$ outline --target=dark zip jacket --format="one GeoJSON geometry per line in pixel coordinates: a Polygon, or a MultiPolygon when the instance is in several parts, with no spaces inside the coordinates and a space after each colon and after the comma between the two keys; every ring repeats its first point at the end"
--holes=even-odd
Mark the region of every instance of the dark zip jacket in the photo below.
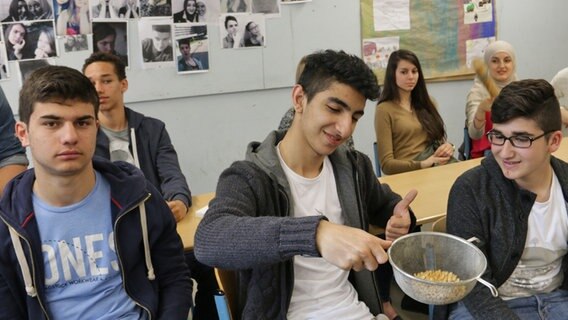
{"type": "MultiPolygon", "coordinates": [[[[491,283],[497,288],[504,284],[511,275],[518,264],[524,251],[528,226],[528,218],[536,198],[536,194],[521,188],[512,180],[505,178],[493,155],[489,155],[482,161],[480,166],[470,169],[459,177],[452,187],[449,196],[447,215],[447,232],[466,239],[477,237],[482,242],[480,247],[487,259],[487,268],[482,278],[491,283]]],[[[500,297],[493,297],[488,288],[478,282],[471,292],[462,300],[468,310],[475,319],[486,320],[496,319],[503,320],[519,318],[500,297]]],[[[564,197],[565,205],[568,198],[568,164],[552,156],[550,162],[554,172],[558,178],[564,197]]],[[[449,310],[446,306],[439,306],[435,308],[434,319],[447,319],[449,310]]],[[[568,289],[568,255],[563,258],[564,280],[561,289],[568,289]]]]}
{"type": "MultiPolygon", "coordinates": [[[[172,144],[168,133],[163,122],[155,118],[147,117],[126,107],[125,108],[126,117],[128,122],[130,142],[129,148],[134,157],[138,159],[141,169],[145,176],[160,192],[166,201],[177,200],[181,200],[189,208],[191,205],[191,193],[184,175],[181,170],[176,152],[172,144]],[[132,128],[136,134],[137,149],[137,154],[134,153],[132,145],[132,128]]],[[[97,135],[97,145],[95,154],[110,160],[109,140],[105,133],[99,128],[97,135]]]]}
{"type": "MultiPolygon", "coordinates": [[[[151,319],[186,319],[192,302],[189,272],[183,258],[183,246],[176,230],[175,222],[168,207],[156,189],[146,181],[141,172],[133,166],[123,162],[113,164],[107,160],[95,157],[93,162],[95,170],[99,172],[109,181],[111,188],[111,209],[115,246],[121,271],[122,279],[126,292],[144,311],[151,319]],[[144,248],[140,216],[140,210],[142,202],[147,213],[147,228],[151,263],[155,268],[155,280],[149,280],[144,248]]],[[[34,169],[30,169],[18,176],[8,184],[0,204],[0,306],[0,319],[48,319],[52,316],[46,301],[44,286],[45,276],[41,243],[32,203],[32,189],[35,178],[34,169]],[[37,294],[34,298],[26,293],[24,276],[11,239],[9,227],[16,231],[32,278],[33,288],[37,294]]]]}

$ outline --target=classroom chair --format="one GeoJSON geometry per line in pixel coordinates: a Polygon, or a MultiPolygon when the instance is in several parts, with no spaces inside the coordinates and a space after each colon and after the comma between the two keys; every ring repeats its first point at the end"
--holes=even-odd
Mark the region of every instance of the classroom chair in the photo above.
{"type": "Polygon", "coordinates": [[[462,145],[458,148],[458,159],[462,161],[471,159],[470,158],[471,146],[471,139],[470,139],[467,126],[463,129],[464,133],[464,137],[462,145]]]}
{"type": "Polygon", "coordinates": [[[236,313],[238,309],[237,304],[237,287],[236,283],[237,279],[236,274],[234,271],[215,268],[215,275],[220,288],[218,292],[215,296],[215,302],[219,318],[219,320],[236,320],[239,318],[236,313]]]}
{"type": "Polygon", "coordinates": [[[445,216],[441,218],[440,218],[432,223],[432,231],[439,232],[446,232],[446,216],[445,216]]]}
{"type": "Polygon", "coordinates": [[[374,142],[373,145],[374,154],[375,166],[376,175],[377,177],[381,177],[382,175],[380,163],[378,152],[377,142],[374,142]]]}

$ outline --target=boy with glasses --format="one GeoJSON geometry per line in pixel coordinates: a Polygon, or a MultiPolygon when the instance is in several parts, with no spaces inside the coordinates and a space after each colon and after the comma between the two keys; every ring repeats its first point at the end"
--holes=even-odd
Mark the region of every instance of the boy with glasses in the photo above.
{"type": "Polygon", "coordinates": [[[483,278],[498,287],[499,297],[493,297],[487,288],[478,284],[469,295],[459,302],[449,306],[449,310],[442,308],[436,308],[435,319],[443,319],[445,311],[449,311],[449,319],[544,319],[540,316],[546,313],[546,319],[565,319],[568,312],[568,290],[566,260],[568,233],[568,216],[566,202],[568,191],[568,164],[550,155],[559,148],[562,139],[560,109],[552,86],[544,80],[522,80],[510,84],[503,89],[492,105],[492,115],[493,129],[487,134],[492,154],[482,161],[480,166],[470,170],[457,179],[450,193],[447,214],[447,231],[466,239],[476,237],[481,240],[481,248],[489,263],[483,278]]]}

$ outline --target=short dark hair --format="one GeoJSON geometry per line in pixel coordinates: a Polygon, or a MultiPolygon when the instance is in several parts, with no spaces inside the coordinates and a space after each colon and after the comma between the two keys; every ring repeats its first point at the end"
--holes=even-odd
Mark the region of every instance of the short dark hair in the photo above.
{"type": "Polygon", "coordinates": [[[115,40],[116,38],[117,33],[115,29],[115,28],[107,23],[102,23],[98,22],[100,23],[95,23],[93,26],[93,46],[95,51],[97,42],[101,40],[110,35],[111,35],[115,36],[115,40]]]}
{"type": "Polygon", "coordinates": [[[380,91],[376,77],[366,64],[357,56],[348,54],[343,51],[328,50],[322,51],[318,51],[305,57],[305,65],[298,82],[302,87],[307,96],[308,102],[318,93],[327,89],[335,81],[348,85],[363,95],[366,99],[375,100],[378,98],[380,91]]]}
{"type": "Polygon", "coordinates": [[[303,56],[299,62],[296,68],[295,81],[296,85],[297,84],[304,69],[307,57],[308,56],[303,56]]]}
{"type": "Polygon", "coordinates": [[[37,102],[44,103],[49,102],[62,103],[68,100],[77,100],[83,102],[92,104],[94,109],[95,118],[97,117],[99,106],[99,98],[96,90],[87,77],[75,69],[63,66],[54,66],[50,65],[37,69],[24,81],[19,98],[19,114],[20,120],[29,125],[30,117],[34,110],[34,106],[37,102]]]}
{"type": "Polygon", "coordinates": [[[190,45],[191,39],[189,38],[183,38],[176,41],[178,42],[178,46],[181,46],[183,44],[187,44],[188,46],[192,46],[190,45]]]}
{"type": "Polygon", "coordinates": [[[123,61],[116,55],[110,53],[102,52],[93,52],[90,57],[86,59],[84,64],[82,68],[82,72],[84,73],[87,67],[91,64],[97,62],[105,62],[113,64],[116,73],[120,81],[121,80],[126,79],[126,74],[125,69],[126,67],[123,61]]]}
{"type": "Polygon", "coordinates": [[[227,28],[228,22],[232,20],[233,21],[237,22],[238,25],[238,22],[236,18],[236,17],[229,15],[228,14],[225,18],[224,25],[227,30],[227,28]]]}
{"type": "Polygon", "coordinates": [[[545,132],[561,130],[562,126],[560,108],[558,100],[555,95],[554,88],[546,80],[540,79],[528,79],[513,82],[503,88],[492,104],[491,113],[491,119],[493,123],[504,123],[519,118],[523,118],[535,121],[540,128],[545,132]]]}

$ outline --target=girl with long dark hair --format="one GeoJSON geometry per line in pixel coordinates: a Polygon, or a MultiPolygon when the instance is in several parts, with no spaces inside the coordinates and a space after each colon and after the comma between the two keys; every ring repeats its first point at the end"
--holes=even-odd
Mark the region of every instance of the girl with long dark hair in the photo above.
{"type": "Polygon", "coordinates": [[[428,93],[421,66],[418,58],[412,51],[401,49],[391,53],[388,61],[383,88],[375,114],[375,127],[377,139],[378,153],[383,172],[387,174],[395,174],[445,164],[456,160],[452,157],[455,147],[446,141],[447,138],[443,121],[434,103],[428,93]]]}

